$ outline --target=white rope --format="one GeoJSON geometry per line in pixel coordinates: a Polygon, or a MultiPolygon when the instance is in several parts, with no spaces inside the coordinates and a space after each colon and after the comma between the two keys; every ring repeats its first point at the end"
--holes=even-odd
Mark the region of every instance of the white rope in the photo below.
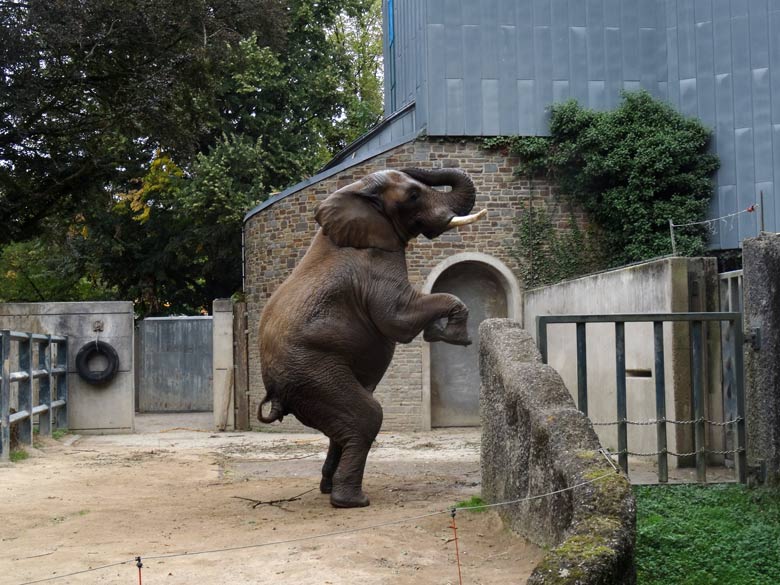
{"type": "MultiPolygon", "coordinates": [[[[441,510],[367,526],[282,540],[209,550],[149,556],[144,556],[143,561],[226,552],[294,543],[335,536],[345,535],[399,524],[445,514],[451,514],[453,507],[446,510],[441,510]]],[[[499,503],[464,507],[456,507],[457,510],[472,510],[511,505],[543,498],[569,491],[601,480],[608,476],[616,475],[611,471],[597,477],[562,489],[499,503]]],[[[134,562],[135,558],[67,574],[58,575],[34,581],[27,581],[19,585],[28,585],[52,581],[76,575],[134,562]]]]}
{"type": "Polygon", "coordinates": [[[697,222],[693,222],[681,224],[674,224],[670,219],[670,225],[672,228],[693,226],[696,225],[704,225],[717,222],[723,220],[733,217],[737,216],[744,213],[753,213],[760,204],[754,203],[747,207],[746,209],[712,219],[697,222]]]}

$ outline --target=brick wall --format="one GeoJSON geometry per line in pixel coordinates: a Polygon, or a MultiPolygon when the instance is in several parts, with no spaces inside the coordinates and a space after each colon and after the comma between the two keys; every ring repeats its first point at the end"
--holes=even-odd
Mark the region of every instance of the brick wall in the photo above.
{"type": "MultiPolygon", "coordinates": [[[[475,209],[487,208],[488,217],[468,227],[451,231],[432,241],[420,237],[410,243],[407,249],[407,262],[410,281],[419,288],[433,269],[448,257],[461,252],[479,252],[493,256],[503,262],[519,277],[517,264],[509,254],[513,236],[513,221],[519,210],[531,205],[547,207],[555,225],[568,226],[569,206],[563,201],[559,201],[547,182],[518,179],[512,174],[518,160],[496,152],[482,150],[477,141],[422,139],[402,145],[292,194],[250,218],[245,225],[246,269],[245,289],[249,313],[250,413],[256,413],[257,405],[264,395],[260,371],[258,334],[260,315],[269,297],[304,255],[318,227],[314,219],[314,209],[317,203],[336,190],[368,174],[382,169],[412,167],[431,168],[460,167],[469,173],[477,189],[475,209]]],[[[421,428],[422,396],[422,341],[420,336],[411,343],[397,347],[394,359],[376,393],[384,409],[384,430],[415,430],[421,428]]],[[[260,425],[252,414],[253,425],[260,425]]]]}

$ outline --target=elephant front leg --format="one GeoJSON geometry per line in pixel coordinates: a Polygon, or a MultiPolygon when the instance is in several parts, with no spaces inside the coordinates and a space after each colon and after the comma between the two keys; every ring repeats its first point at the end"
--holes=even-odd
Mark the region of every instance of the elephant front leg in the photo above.
{"type": "Polygon", "coordinates": [[[452,344],[467,346],[471,344],[467,329],[468,309],[462,301],[453,295],[445,293],[422,294],[408,286],[408,294],[399,296],[392,309],[376,310],[374,319],[382,333],[388,338],[401,343],[409,343],[422,332],[427,342],[443,341],[452,344]]]}
{"type": "Polygon", "coordinates": [[[322,468],[322,478],[320,484],[320,492],[324,494],[331,494],[333,486],[333,477],[338,466],[342,455],[342,447],[336,443],[331,438],[329,445],[328,453],[322,468]]]}
{"type": "Polygon", "coordinates": [[[467,331],[468,309],[463,303],[458,300],[458,304],[454,306],[446,316],[441,318],[436,319],[429,323],[424,330],[423,336],[425,341],[430,342],[444,341],[444,342],[457,345],[467,346],[472,343],[467,331]]]}

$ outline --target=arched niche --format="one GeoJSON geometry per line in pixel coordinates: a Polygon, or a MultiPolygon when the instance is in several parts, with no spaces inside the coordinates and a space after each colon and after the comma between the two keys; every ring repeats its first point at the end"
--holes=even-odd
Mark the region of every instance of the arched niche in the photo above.
{"type": "Polygon", "coordinates": [[[459,297],[469,306],[469,331],[473,344],[466,348],[443,343],[423,343],[422,368],[423,377],[422,400],[422,428],[454,426],[478,426],[479,417],[478,327],[483,319],[495,317],[506,317],[519,321],[521,314],[521,290],[515,277],[504,263],[489,255],[473,252],[454,255],[438,265],[427,278],[423,288],[424,293],[448,292],[459,297]]]}

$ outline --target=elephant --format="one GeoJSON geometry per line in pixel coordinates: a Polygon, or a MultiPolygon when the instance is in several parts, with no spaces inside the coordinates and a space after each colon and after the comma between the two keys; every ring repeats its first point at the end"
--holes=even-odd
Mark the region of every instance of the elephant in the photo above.
{"type": "Polygon", "coordinates": [[[367,455],[382,425],[383,411],[373,392],[389,366],[397,343],[409,343],[423,331],[425,341],[470,345],[467,329],[468,308],[457,297],[447,294],[421,294],[408,281],[405,253],[408,242],[421,234],[431,240],[449,229],[475,222],[486,214],[486,210],[468,216],[475,202],[475,187],[466,172],[452,168],[431,170],[413,169],[377,171],[332,193],[315,208],[315,220],[320,226],[301,262],[271,296],[261,316],[260,333],[261,372],[266,394],[256,413],[262,423],[272,423],[291,413],[303,424],[322,432],[330,439],[319,491],[330,495],[330,505],[339,508],[366,507],[370,503],[362,488],[367,455]],[[450,190],[435,189],[449,185],[450,190]]]}

